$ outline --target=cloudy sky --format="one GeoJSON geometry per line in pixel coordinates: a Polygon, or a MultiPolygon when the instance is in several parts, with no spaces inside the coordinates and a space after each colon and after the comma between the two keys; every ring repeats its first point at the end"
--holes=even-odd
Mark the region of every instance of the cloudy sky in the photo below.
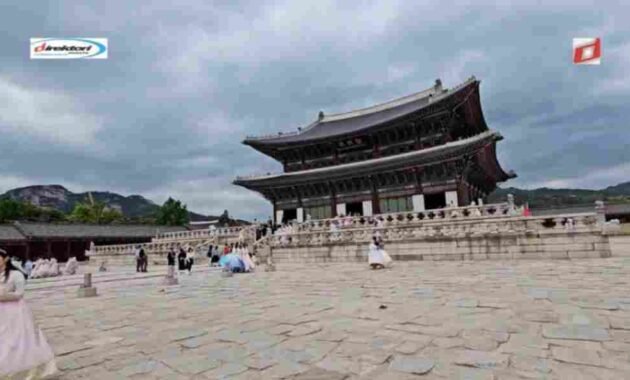
{"type": "Polygon", "coordinates": [[[501,164],[520,176],[507,184],[531,188],[541,186],[598,188],[630,180],[630,4],[627,0],[491,1],[339,1],[317,0],[283,1],[197,0],[136,2],[79,0],[45,1],[4,0],[0,5],[0,192],[19,186],[60,183],[72,191],[109,190],[127,195],[141,194],[161,204],[169,195],[180,199],[197,212],[218,214],[227,208],[233,216],[247,218],[270,216],[270,205],[255,193],[230,185],[234,176],[281,170],[277,163],[240,143],[245,136],[295,130],[313,121],[320,109],[330,114],[371,105],[430,87],[438,76],[448,88],[474,75],[482,80],[482,104],[489,126],[507,137],[498,147],[501,164]],[[109,39],[109,60],[28,60],[30,37],[101,37],[109,39]],[[602,37],[603,55],[601,66],[573,66],[571,48],[573,37],[602,37]]]}

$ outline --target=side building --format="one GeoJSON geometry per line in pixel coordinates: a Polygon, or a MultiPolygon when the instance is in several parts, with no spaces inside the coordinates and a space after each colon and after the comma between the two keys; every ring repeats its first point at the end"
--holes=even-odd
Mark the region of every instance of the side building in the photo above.
{"type": "Polygon", "coordinates": [[[517,176],[512,171],[504,172],[497,160],[495,143],[503,139],[499,133],[488,129],[481,108],[479,87],[480,81],[473,77],[451,89],[443,88],[439,78],[432,88],[396,100],[351,112],[329,115],[320,112],[318,119],[308,126],[295,132],[263,137],[247,137],[243,143],[279,161],[283,166],[283,173],[237,178],[233,183],[260,193],[273,204],[275,224],[295,220],[300,222],[309,216],[313,219],[324,219],[339,215],[358,214],[366,216],[384,213],[406,211],[421,211],[449,206],[461,206],[480,201],[495,189],[496,184],[517,176]]]}
{"type": "Polygon", "coordinates": [[[14,222],[10,224],[0,224],[0,248],[7,250],[11,255],[21,258],[35,260],[39,258],[54,258],[61,262],[67,261],[70,257],[75,257],[80,261],[86,260],[85,253],[90,247],[91,243],[98,245],[125,244],[148,243],[154,237],[163,233],[189,231],[183,227],[154,226],[150,225],[101,225],[79,224],[58,224],[14,222]]]}

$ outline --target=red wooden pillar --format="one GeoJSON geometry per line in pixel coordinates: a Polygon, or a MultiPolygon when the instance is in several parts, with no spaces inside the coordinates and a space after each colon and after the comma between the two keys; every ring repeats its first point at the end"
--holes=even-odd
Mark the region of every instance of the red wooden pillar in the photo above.
{"type": "Polygon", "coordinates": [[[336,203],[336,191],[333,183],[329,182],[330,193],[330,197],[331,217],[333,217],[333,218],[337,216],[336,203]]]}
{"type": "Polygon", "coordinates": [[[52,242],[50,240],[46,240],[46,256],[49,260],[51,258],[52,254],[52,242]]]}
{"type": "Polygon", "coordinates": [[[70,259],[71,253],[72,244],[71,240],[66,240],[66,253],[65,257],[66,261],[70,259]]]}

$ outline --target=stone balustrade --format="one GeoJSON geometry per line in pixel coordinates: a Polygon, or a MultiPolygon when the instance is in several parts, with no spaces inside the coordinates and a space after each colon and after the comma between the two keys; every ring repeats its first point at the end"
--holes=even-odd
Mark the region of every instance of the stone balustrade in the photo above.
{"type": "Polygon", "coordinates": [[[171,248],[176,249],[180,245],[193,247],[197,252],[199,261],[203,262],[209,244],[226,244],[236,241],[251,241],[251,235],[255,235],[255,231],[251,225],[247,227],[231,227],[202,230],[198,230],[163,233],[153,238],[151,242],[136,244],[125,244],[96,246],[93,252],[89,252],[88,255],[93,263],[95,260],[99,262],[105,261],[110,265],[133,265],[135,249],[140,246],[145,250],[152,264],[164,264],[166,259],[166,255],[171,248]]]}
{"type": "Polygon", "coordinates": [[[232,236],[238,236],[243,227],[223,227],[225,228],[207,229],[201,230],[183,231],[163,233],[157,235],[152,241],[156,242],[179,241],[207,239],[213,238],[219,236],[223,236],[227,237],[232,236]]]}
{"type": "Polygon", "coordinates": [[[521,213],[507,203],[499,203],[477,206],[453,207],[416,212],[412,211],[407,212],[389,213],[372,216],[350,216],[326,219],[322,219],[307,221],[297,225],[298,232],[330,230],[331,224],[335,224],[339,229],[354,228],[361,228],[379,224],[383,226],[410,224],[429,221],[444,221],[486,218],[495,218],[511,216],[521,216],[521,213]]]}
{"type": "MultiPolygon", "coordinates": [[[[408,213],[388,214],[376,217],[384,220],[378,225],[368,218],[360,217],[352,217],[350,222],[337,229],[330,229],[330,224],[334,219],[319,220],[304,223],[298,226],[297,232],[272,235],[269,243],[272,247],[310,245],[319,245],[329,243],[356,242],[369,242],[372,236],[379,235],[384,241],[401,240],[418,240],[434,238],[463,238],[499,234],[524,234],[596,232],[602,233],[602,226],[598,225],[596,213],[569,214],[550,217],[541,216],[537,217],[510,216],[502,211],[491,211],[485,216],[448,217],[444,215],[439,217],[427,217],[425,213],[408,213]]],[[[446,215],[455,210],[461,213],[461,208],[447,209],[446,215]]]]}
{"type": "Polygon", "coordinates": [[[278,263],[360,262],[367,261],[367,247],[374,235],[382,238],[386,249],[395,260],[442,260],[563,258],[610,257],[611,253],[608,235],[603,232],[603,225],[598,222],[598,213],[587,213],[532,217],[497,215],[487,216],[420,219],[416,217],[389,218],[377,226],[367,223],[334,229],[308,227],[293,233],[274,234],[267,243],[273,260],[278,263]]]}

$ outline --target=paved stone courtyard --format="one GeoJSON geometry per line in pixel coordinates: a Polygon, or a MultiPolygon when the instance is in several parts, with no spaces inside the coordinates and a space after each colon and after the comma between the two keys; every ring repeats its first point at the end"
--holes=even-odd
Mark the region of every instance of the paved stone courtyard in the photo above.
{"type": "Polygon", "coordinates": [[[399,262],[391,270],[371,271],[361,265],[279,266],[277,272],[236,275],[225,279],[217,271],[204,268],[190,276],[182,276],[179,286],[163,287],[157,274],[113,273],[95,275],[94,282],[100,294],[97,298],[76,299],[78,277],[60,280],[34,280],[29,286],[28,300],[39,323],[58,356],[63,379],[217,379],[221,378],[258,379],[412,379],[630,379],[630,259],[555,260],[551,261],[399,262]]]}

